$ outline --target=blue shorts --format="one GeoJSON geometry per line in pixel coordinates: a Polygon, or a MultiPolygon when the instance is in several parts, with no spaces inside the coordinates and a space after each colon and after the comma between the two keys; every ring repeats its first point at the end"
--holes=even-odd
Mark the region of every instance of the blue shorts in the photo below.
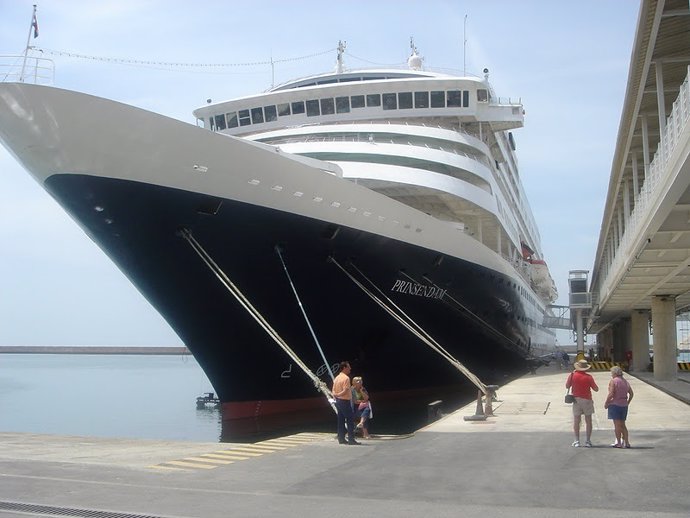
{"type": "Polygon", "coordinates": [[[610,405],[608,408],[608,419],[625,421],[627,417],[628,411],[628,406],[624,406],[610,405]]]}

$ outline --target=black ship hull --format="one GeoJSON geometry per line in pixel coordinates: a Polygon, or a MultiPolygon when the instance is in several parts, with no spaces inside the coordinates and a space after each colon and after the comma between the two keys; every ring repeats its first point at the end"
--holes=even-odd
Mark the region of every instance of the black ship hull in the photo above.
{"type": "Polygon", "coordinates": [[[55,175],[46,180],[46,187],[110,256],[181,337],[208,376],[224,406],[224,419],[242,419],[328,406],[309,379],[246,312],[179,233],[186,228],[309,368],[330,386],[330,378],[319,348],[330,366],[349,359],[355,375],[363,376],[370,392],[385,401],[387,393],[395,400],[419,394],[431,398],[466,383],[460,373],[366,295],[331,259],[362,279],[362,274],[451,353],[487,383],[524,368],[530,339],[526,326],[521,325],[521,300],[510,279],[477,265],[430,250],[369,233],[266,208],[153,185],[79,175],[55,175]],[[300,309],[277,250],[278,246],[318,342],[318,346],[300,309]],[[94,212],[94,205],[108,209],[94,212]]]}

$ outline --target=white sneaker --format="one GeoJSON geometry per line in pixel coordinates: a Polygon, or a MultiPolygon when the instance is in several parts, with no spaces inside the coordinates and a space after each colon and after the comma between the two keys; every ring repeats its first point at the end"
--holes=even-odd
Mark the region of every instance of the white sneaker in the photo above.
{"type": "Polygon", "coordinates": [[[579,440],[575,440],[572,444],[572,447],[580,447],[580,443],[579,440]]]}
{"type": "Polygon", "coordinates": [[[593,446],[591,442],[592,441],[587,440],[585,443],[585,447],[590,448],[594,447],[593,446]]]}

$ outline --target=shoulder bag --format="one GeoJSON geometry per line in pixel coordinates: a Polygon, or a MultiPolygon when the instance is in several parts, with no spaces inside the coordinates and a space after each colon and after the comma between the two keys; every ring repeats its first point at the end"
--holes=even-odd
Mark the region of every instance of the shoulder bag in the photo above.
{"type": "Polygon", "coordinates": [[[571,404],[575,402],[575,398],[573,394],[571,394],[570,389],[570,387],[566,392],[564,400],[566,404],[571,404]]]}

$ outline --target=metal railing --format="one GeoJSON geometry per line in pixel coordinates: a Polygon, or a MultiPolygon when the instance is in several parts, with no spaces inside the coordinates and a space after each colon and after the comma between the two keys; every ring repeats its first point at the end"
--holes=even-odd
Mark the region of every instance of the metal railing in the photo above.
{"type": "Polygon", "coordinates": [[[632,248],[642,223],[648,220],[654,202],[661,192],[661,188],[671,176],[673,170],[668,167],[670,158],[678,146],[681,137],[690,117],[690,65],[685,80],[681,86],[679,94],[666,121],[666,126],[662,134],[654,157],[649,167],[649,172],[635,201],[635,205],[627,221],[625,230],[617,248],[606,277],[600,286],[599,292],[606,297],[610,292],[615,278],[627,259],[635,254],[632,248]]]}
{"type": "Polygon", "coordinates": [[[0,55],[0,82],[23,82],[44,85],[50,85],[54,84],[55,72],[54,60],[38,56],[26,55],[0,55]]]}

